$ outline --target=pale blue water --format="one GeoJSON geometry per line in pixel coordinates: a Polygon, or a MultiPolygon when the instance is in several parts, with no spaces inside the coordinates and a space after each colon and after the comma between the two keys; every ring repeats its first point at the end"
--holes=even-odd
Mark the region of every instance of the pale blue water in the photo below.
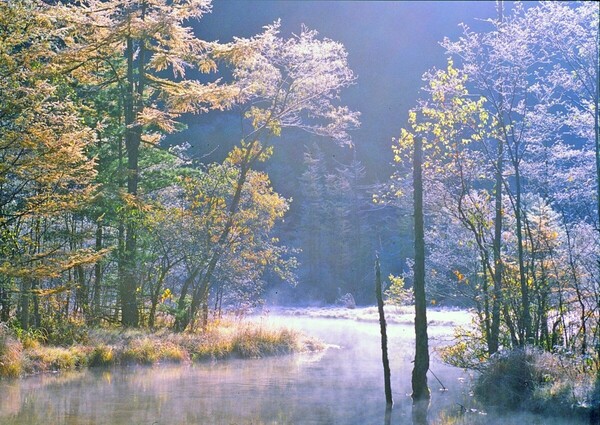
{"type": "MultiPolygon", "coordinates": [[[[67,424],[72,425],[159,425],[208,424],[230,425],[295,424],[330,424],[351,425],[384,424],[385,408],[378,323],[341,319],[330,319],[296,316],[275,316],[272,321],[302,330],[336,346],[315,354],[303,354],[257,360],[235,360],[189,365],[163,365],[144,367],[101,369],[69,374],[36,376],[22,380],[0,382],[0,424],[7,425],[67,424]]],[[[413,351],[412,326],[392,323],[389,327],[389,344],[395,404],[391,419],[392,424],[411,424],[410,374],[413,351]]],[[[461,406],[474,407],[468,384],[471,376],[461,370],[441,364],[434,354],[431,368],[448,389],[444,391],[432,375],[429,379],[432,395],[428,416],[430,424],[445,423],[440,418],[457,416],[461,406]]],[[[472,412],[451,423],[512,424],[580,424],[574,420],[540,418],[532,415],[495,417],[472,412]]],[[[431,329],[430,334],[435,338],[451,335],[451,327],[439,326],[431,329]]]]}

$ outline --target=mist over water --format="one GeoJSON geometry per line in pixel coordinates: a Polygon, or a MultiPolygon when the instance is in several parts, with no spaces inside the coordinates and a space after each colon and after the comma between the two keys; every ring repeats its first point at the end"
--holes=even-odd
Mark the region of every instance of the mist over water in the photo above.
{"type": "MultiPolygon", "coordinates": [[[[71,374],[47,375],[0,383],[0,424],[13,425],[57,424],[118,425],[126,424],[169,425],[198,424],[338,424],[347,425],[385,424],[385,404],[378,325],[374,308],[351,309],[297,309],[275,310],[268,314],[250,318],[267,326],[288,326],[319,338],[329,346],[322,352],[252,360],[234,360],[185,365],[99,369],[71,374]]],[[[388,316],[389,349],[395,405],[388,422],[392,424],[580,424],[576,420],[543,418],[531,415],[498,417],[471,410],[476,408],[468,389],[472,376],[462,370],[444,365],[433,353],[431,369],[448,390],[442,392],[440,383],[430,374],[429,379],[432,398],[427,414],[427,422],[413,421],[410,393],[410,377],[414,347],[410,310],[390,310],[388,316]]],[[[433,311],[429,313],[432,347],[444,343],[452,334],[453,325],[469,323],[470,317],[465,311],[433,311]]]]}

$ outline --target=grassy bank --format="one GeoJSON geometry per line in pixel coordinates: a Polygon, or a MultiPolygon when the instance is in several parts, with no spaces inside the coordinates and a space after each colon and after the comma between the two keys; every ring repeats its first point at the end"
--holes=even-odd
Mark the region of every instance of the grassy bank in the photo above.
{"type": "Polygon", "coordinates": [[[51,345],[46,342],[43,334],[35,335],[30,333],[19,335],[4,326],[0,326],[0,377],[15,377],[53,371],[75,370],[87,367],[136,364],[150,365],[165,362],[173,363],[232,358],[255,358],[306,351],[315,351],[324,348],[319,342],[309,339],[298,332],[283,328],[271,328],[260,324],[222,321],[214,324],[204,331],[195,333],[174,333],[167,330],[152,332],[145,330],[99,328],[79,330],[77,340],[62,345],[56,342],[51,345]]]}

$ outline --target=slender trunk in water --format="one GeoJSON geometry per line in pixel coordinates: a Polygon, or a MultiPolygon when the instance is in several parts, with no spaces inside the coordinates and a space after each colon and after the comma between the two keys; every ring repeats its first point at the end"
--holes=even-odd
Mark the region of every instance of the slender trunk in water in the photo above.
{"type": "Polygon", "coordinates": [[[384,308],[382,293],[380,266],[378,254],[375,261],[376,284],[376,295],[378,307],[380,325],[381,337],[382,359],[384,374],[384,380],[386,403],[388,409],[392,407],[393,403],[391,384],[390,370],[387,345],[387,337],[386,322],[384,312],[384,308]]]}

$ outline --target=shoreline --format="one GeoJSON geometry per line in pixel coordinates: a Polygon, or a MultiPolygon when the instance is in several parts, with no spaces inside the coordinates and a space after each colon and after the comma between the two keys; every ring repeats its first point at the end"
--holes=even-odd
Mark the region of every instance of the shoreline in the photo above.
{"type": "Polygon", "coordinates": [[[95,367],[194,363],[215,360],[262,358],[296,353],[321,351],[325,348],[324,344],[297,331],[282,327],[274,327],[248,321],[238,322],[222,321],[209,326],[205,331],[193,333],[176,333],[166,330],[91,328],[83,330],[81,340],[68,345],[54,344],[45,344],[39,340],[28,338],[20,340],[6,327],[0,329],[0,379],[23,379],[40,374],[82,370],[95,367]]]}

